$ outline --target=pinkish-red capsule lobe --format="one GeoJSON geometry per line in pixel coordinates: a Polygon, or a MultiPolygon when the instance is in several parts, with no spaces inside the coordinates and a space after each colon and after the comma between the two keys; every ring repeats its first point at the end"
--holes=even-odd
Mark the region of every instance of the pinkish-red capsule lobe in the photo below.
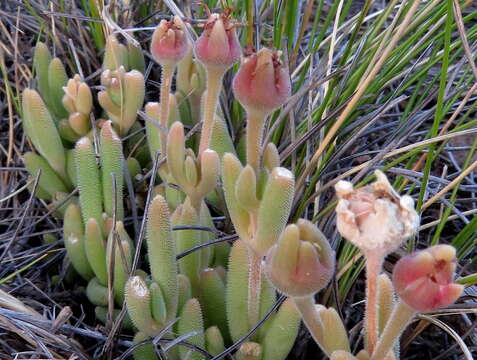
{"type": "Polygon", "coordinates": [[[308,220],[301,219],[295,224],[287,225],[278,242],[267,252],[264,269],[268,278],[274,287],[280,292],[289,296],[298,297],[303,297],[310,296],[321,290],[328,284],[334,273],[335,261],[334,253],[324,235],[308,220]]]}
{"type": "Polygon", "coordinates": [[[233,81],[233,90],[235,96],[246,109],[250,108],[267,113],[274,111],[285,103],[291,95],[291,88],[290,77],[280,61],[280,53],[266,48],[262,48],[258,53],[254,53],[243,60],[242,64],[233,81]]]}
{"type": "Polygon", "coordinates": [[[233,65],[241,57],[241,47],[235,29],[236,25],[234,20],[230,16],[228,12],[221,14],[214,13],[210,15],[205,25],[202,33],[195,44],[195,53],[198,59],[206,66],[218,67],[227,69],[233,65]]]}
{"type": "Polygon", "coordinates": [[[427,312],[451,305],[458,299],[463,290],[463,285],[454,283],[454,275],[456,264],[456,253],[455,248],[449,245],[436,245],[424,250],[413,253],[400,259],[396,264],[393,273],[393,283],[396,291],[402,301],[412,308],[420,312],[427,312]]]}
{"type": "Polygon", "coordinates": [[[155,61],[162,65],[175,64],[185,57],[189,46],[185,32],[184,26],[179,17],[176,16],[170,21],[162,20],[155,30],[151,42],[151,53],[155,61]]]}

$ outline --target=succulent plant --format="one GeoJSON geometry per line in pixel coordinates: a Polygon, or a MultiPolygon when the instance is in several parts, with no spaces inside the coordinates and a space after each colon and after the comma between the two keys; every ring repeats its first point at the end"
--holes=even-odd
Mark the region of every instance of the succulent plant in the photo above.
{"type": "MultiPolygon", "coordinates": [[[[367,277],[364,349],[355,354],[344,323],[335,309],[315,303],[315,294],[326,290],[335,273],[335,254],[328,240],[313,222],[303,219],[288,225],[295,194],[295,174],[280,165],[280,155],[274,143],[262,144],[266,118],[287,102],[291,95],[291,79],[280,59],[282,53],[267,48],[247,52],[233,80],[233,94],[246,111],[245,158],[239,161],[240,142],[235,146],[218,102],[224,75],[238,60],[242,53],[236,30],[237,24],[228,10],[221,14],[208,14],[200,38],[192,45],[185,23],[178,16],[160,22],[153,34],[150,46],[151,57],[161,66],[160,102],[147,102],[145,129],[137,118],[145,100],[144,57],[140,47],[131,38],[125,46],[112,34],[107,38],[101,77],[101,89],[97,94],[78,74],[69,79],[64,66],[58,58],[53,58],[45,44],[37,43],[34,64],[39,92],[25,88],[22,99],[22,118],[25,131],[33,147],[23,158],[31,178],[39,176],[36,192],[63,221],[63,240],[71,266],[87,284],[86,293],[99,320],[105,322],[117,317],[124,303],[128,311],[123,326],[134,331],[136,344],[161,335],[179,344],[168,350],[172,359],[205,359],[204,350],[215,357],[238,340],[243,341],[234,354],[235,360],[285,360],[292,347],[302,319],[321,350],[331,359],[390,360],[399,358],[397,339],[415,314],[450,305],[460,296],[463,286],[454,283],[456,249],[446,245],[438,245],[404,257],[396,265],[391,280],[382,270],[383,259],[417,231],[419,219],[411,196],[399,196],[382,172],[376,171],[376,182],[357,189],[348,181],[337,181],[336,228],[341,235],[360,249],[366,260],[367,277]],[[131,237],[129,212],[136,216],[136,207],[143,211],[147,255],[142,256],[131,237]],[[214,241],[218,234],[229,230],[215,216],[232,224],[237,237],[234,243],[214,241]],[[160,152],[158,176],[151,179],[152,190],[141,179],[160,152]],[[199,122],[203,124],[198,140],[189,128],[199,122]],[[100,120],[96,117],[95,96],[103,111],[100,120]],[[278,306],[277,291],[287,298],[278,306]],[[170,92],[177,67],[175,93],[170,92]],[[68,196],[76,185],[80,196],[68,196]],[[125,203],[125,186],[132,202],[125,203]],[[256,324],[266,317],[260,327],[255,329],[256,324]]],[[[153,345],[148,343],[137,348],[133,355],[138,360],[158,359],[153,345]]]]}

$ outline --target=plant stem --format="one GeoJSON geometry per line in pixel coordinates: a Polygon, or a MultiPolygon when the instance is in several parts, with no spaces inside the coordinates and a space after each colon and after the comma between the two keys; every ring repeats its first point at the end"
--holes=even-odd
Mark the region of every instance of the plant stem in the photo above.
{"type": "Polygon", "coordinates": [[[366,301],[365,320],[367,340],[367,349],[370,354],[372,353],[376,344],[378,335],[378,277],[381,270],[383,259],[384,258],[381,253],[377,252],[378,253],[371,253],[365,254],[366,258],[366,301]]]}
{"type": "Polygon", "coordinates": [[[191,195],[189,195],[190,202],[192,206],[196,211],[198,216],[200,216],[201,210],[201,206],[203,198],[199,196],[195,196],[195,194],[191,195]]]}
{"type": "Polygon", "coordinates": [[[258,178],[260,171],[261,150],[262,144],[262,138],[264,125],[267,114],[256,110],[247,109],[247,118],[246,143],[246,154],[247,164],[251,165],[254,170],[257,177],[258,178]]]}
{"type": "MultiPolygon", "coordinates": [[[[315,341],[324,353],[328,356],[330,356],[329,352],[324,348],[323,344],[324,331],[322,323],[318,312],[316,308],[314,300],[312,296],[301,298],[293,297],[293,301],[294,301],[297,308],[300,313],[303,320],[310,333],[315,341]]],[[[331,333],[330,336],[334,336],[331,333]]]]}
{"type": "Polygon", "coordinates": [[[199,148],[199,155],[209,147],[215,116],[217,106],[220,92],[222,86],[222,82],[226,69],[217,67],[209,67],[206,68],[207,76],[207,92],[204,107],[203,120],[199,148]]]}
{"type": "Polygon", "coordinates": [[[371,360],[378,360],[385,359],[387,355],[392,349],[402,332],[410,322],[415,315],[416,311],[401,301],[399,301],[392,314],[384,330],[377,343],[375,350],[372,355],[371,360]]]}
{"type": "Polygon", "coordinates": [[[162,74],[160,92],[160,125],[164,128],[160,129],[161,151],[161,155],[162,159],[166,154],[167,148],[167,134],[163,129],[168,129],[169,109],[169,99],[171,86],[175,65],[162,65],[162,74]]]}
{"type": "Polygon", "coordinates": [[[257,254],[249,247],[249,277],[248,300],[248,313],[249,327],[252,328],[258,323],[259,319],[261,283],[261,256],[257,254]]]}

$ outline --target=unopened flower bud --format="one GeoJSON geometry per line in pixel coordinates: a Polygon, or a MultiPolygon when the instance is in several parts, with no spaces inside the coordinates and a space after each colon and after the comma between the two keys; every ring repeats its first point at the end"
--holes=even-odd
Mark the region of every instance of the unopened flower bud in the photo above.
{"type": "Polygon", "coordinates": [[[65,94],[62,100],[64,106],[70,114],[78,112],[85,115],[89,115],[92,110],[93,104],[93,100],[90,88],[85,82],[82,82],[80,77],[77,73],[73,78],[68,80],[67,85],[63,87],[63,89],[65,94]]]}
{"type": "Polygon", "coordinates": [[[105,70],[101,76],[101,84],[106,88],[98,93],[98,100],[100,105],[107,113],[109,117],[118,130],[120,135],[123,136],[127,133],[136,120],[137,112],[142,106],[145,94],[145,83],[144,76],[137,70],[126,72],[124,67],[120,66],[116,71],[105,70]]]}
{"type": "Polygon", "coordinates": [[[414,309],[421,312],[426,312],[450,305],[456,301],[463,291],[463,285],[457,284],[453,282],[456,265],[456,252],[455,248],[449,245],[436,245],[424,250],[413,253],[400,259],[396,264],[393,273],[393,283],[396,291],[401,300],[414,309]]]}
{"type": "Polygon", "coordinates": [[[161,65],[176,64],[186,55],[188,47],[188,42],[184,30],[184,25],[178,16],[175,16],[171,21],[162,20],[154,31],[151,43],[151,53],[154,59],[161,65]]]}
{"type": "Polygon", "coordinates": [[[267,113],[274,111],[285,103],[291,94],[291,90],[290,77],[281,63],[280,58],[280,53],[263,47],[258,53],[255,53],[244,59],[239,70],[233,80],[233,87],[234,95],[247,110],[250,108],[267,113]]]}
{"type": "Polygon", "coordinates": [[[305,297],[310,296],[319,291],[327,285],[333,275],[335,264],[335,260],[334,253],[324,235],[309,221],[301,218],[296,225],[292,224],[287,226],[281,236],[276,245],[271,248],[267,254],[265,262],[265,271],[272,284],[281,292],[289,296],[298,297],[305,297]]]}
{"type": "Polygon", "coordinates": [[[397,249],[403,241],[412,235],[418,228],[419,218],[414,208],[414,201],[409,195],[399,196],[392,187],[387,178],[381,171],[375,171],[377,181],[365,187],[355,190],[350,182],[340,180],[335,186],[336,193],[339,199],[336,209],[337,217],[337,228],[341,235],[365,252],[378,252],[385,255],[397,249]]]}
{"type": "Polygon", "coordinates": [[[204,30],[195,45],[195,53],[198,59],[206,66],[221,67],[226,69],[233,65],[240,57],[241,53],[241,48],[236,34],[234,21],[228,13],[220,14],[211,14],[204,27],[204,30]]]}

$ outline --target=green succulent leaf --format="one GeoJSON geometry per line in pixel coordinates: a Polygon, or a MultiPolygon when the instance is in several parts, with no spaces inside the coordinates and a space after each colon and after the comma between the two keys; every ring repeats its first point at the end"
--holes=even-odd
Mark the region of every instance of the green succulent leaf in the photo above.
{"type": "Polygon", "coordinates": [[[153,282],[149,285],[149,289],[151,294],[151,310],[153,318],[160,324],[165,324],[167,320],[167,312],[165,300],[164,296],[158,284],[153,282]]]}
{"type": "MultiPolygon", "coordinates": [[[[135,360],[158,360],[158,357],[156,355],[152,344],[145,344],[138,347],[134,350],[133,355],[135,360]]],[[[150,338],[151,337],[142,332],[137,332],[134,337],[133,342],[137,344],[150,338]]]]}
{"type": "Polygon", "coordinates": [[[41,95],[45,101],[48,105],[50,104],[49,95],[48,70],[51,59],[52,58],[49,50],[45,43],[41,42],[38,42],[35,47],[33,59],[33,65],[38,81],[38,87],[41,95]]]}
{"type": "Polygon", "coordinates": [[[159,286],[162,291],[167,311],[167,321],[173,320],[177,314],[178,298],[177,265],[176,258],[176,245],[172,236],[171,229],[170,214],[167,203],[162,196],[158,195],[152,200],[149,208],[146,235],[149,260],[152,278],[159,286]]]}
{"type": "Polygon", "coordinates": [[[248,272],[249,264],[247,247],[243,241],[239,240],[234,243],[231,250],[228,269],[226,289],[226,305],[228,325],[229,332],[233,342],[237,341],[249,331],[248,316],[248,305],[247,301],[248,295],[248,272]]]}
{"type": "MultiPolygon", "coordinates": [[[[199,274],[201,267],[201,256],[200,252],[193,252],[178,260],[179,268],[181,273],[187,276],[190,281],[193,295],[196,296],[199,294],[199,274]]],[[[181,253],[193,247],[198,246],[201,242],[200,234],[197,230],[191,229],[183,229],[174,231],[174,236],[177,246],[178,253],[181,253]]],[[[180,215],[179,222],[173,225],[187,226],[199,224],[198,216],[194,208],[190,204],[187,198],[183,205],[176,209],[176,213],[179,209],[180,215]]]]}
{"type": "Polygon", "coordinates": [[[98,282],[104,286],[107,286],[108,280],[106,258],[106,246],[100,226],[94,217],[87,220],[85,228],[85,248],[87,259],[95,274],[98,282]]]}
{"type": "MultiPolygon", "coordinates": [[[[198,334],[188,337],[186,341],[202,349],[205,347],[204,330],[201,307],[198,300],[193,298],[187,302],[182,310],[179,322],[178,323],[178,333],[180,336],[188,334],[192,332],[198,332],[198,334]]],[[[203,355],[193,349],[184,347],[180,347],[179,352],[182,359],[199,360],[203,360],[203,355]]]]}
{"type": "Polygon", "coordinates": [[[125,295],[128,312],[131,319],[135,326],[143,333],[151,337],[156,335],[161,331],[162,327],[153,317],[151,311],[151,294],[145,280],[139,276],[132,276],[127,282],[125,286],[125,295]]]}
{"type": "Polygon", "coordinates": [[[78,206],[74,204],[70,204],[67,209],[64,216],[63,234],[65,246],[69,258],[74,268],[84,279],[89,280],[94,276],[94,273],[90,266],[86,256],[84,241],[83,225],[80,210],[78,206]]]}
{"type": "Polygon", "coordinates": [[[265,336],[261,343],[263,351],[262,360],[285,360],[287,356],[292,348],[298,333],[301,317],[294,304],[292,299],[288,298],[281,306],[269,327],[265,336]]]}
{"type": "Polygon", "coordinates": [[[32,152],[28,152],[24,154],[24,160],[25,166],[28,171],[33,177],[37,176],[39,170],[41,170],[41,174],[39,180],[38,185],[50,195],[50,197],[54,196],[58,192],[68,192],[67,188],[61,179],[49,164],[43,157],[32,152]]]}
{"type": "Polygon", "coordinates": [[[177,276],[178,292],[178,310],[179,314],[181,312],[183,307],[187,302],[188,300],[192,298],[192,291],[190,282],[187,276],[182,274],[178,274],[177,276]]]}
{"type": "Polygon", "coordinates": [[[57,118],[62,119],[68,117],[68,113],[65,108],[62,101],[64,94],[63,87],[67,84],[68,78],[66,71],[63,64],[59,58],[55,58],[50,61],[48,72],[48,76],[49,96],[51,100],[52,107],[57,118]]]}
{"type": "Polygon", "coordinates": [[[226,312],[225,285],[221,277],[216,269],[209,268],[202,270],[200,278],[200,301],[203,309],[205,326],[208,327],[216,325],[220,330],[221,334],[228,338],[227,317],[226,312]]]}
{"type": "Polygon", "coordinates": [[[91,303],[97,306],[102,306],[107,307],[108,303],[108,288],[100,283],[98,279],[94,276],[88,283],[86,290],[86,295],[91,303]]]}
{"type": "Polygon", "coordinates": [[[218,355],[225,350],[224,340],[220,331],[217,326],[210,326],[205,332],[205,347],[208,353],[214,356],[218,355]]]}
{"type": "Polygon", "coordinates": [[[102,189],[104,200],[104,210],[108,216],[113,216],[114,208],[114,201],[116,204],[116,220],[123,220],[124,216],[123,199],[123,188],[124,182],[123,165],[124,161],[123,157],[121,140],[113,129],[110,122],[106,122],[102,128],[100,137],[101,143],[100,150],[102,189]],[[113,187],[113,181],[112,176],[114,176],[116,184],[115,190],[113,187]]]}
{"type": "Polygon", "coordinates": [[[275,244],[286,225],[291,209],[294,193],[294,176],[290,171],[284,168],[275,168],[272,172],[268,180],[258,211],[257,222],[256,241],[253,246],[257,252],[264,255],[268,249],[275,244]]]}
{"type": "Polygon", "coordinates": [[[52,118],[39,94],[35,90],[25,89],[23,93],[22,101],[23,117],[23,121],[25,129],[34,146],[39,152],[48,162],[55,171],[64,181],[66,177],[65,166],[65,151],[59,134],[52,118]]]}

